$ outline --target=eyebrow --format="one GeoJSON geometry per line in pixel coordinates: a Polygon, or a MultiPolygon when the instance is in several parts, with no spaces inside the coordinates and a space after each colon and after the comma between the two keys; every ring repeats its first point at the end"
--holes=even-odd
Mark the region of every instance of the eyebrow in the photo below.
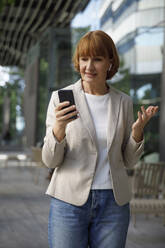
{"type": "Polygon", "coordinates": [[[100,57],[104,58],[106,56],[100,55],[91,56],[87,55],[80,55],[80,57],[90,57],[95,58],[96,57],[100,57]]]}

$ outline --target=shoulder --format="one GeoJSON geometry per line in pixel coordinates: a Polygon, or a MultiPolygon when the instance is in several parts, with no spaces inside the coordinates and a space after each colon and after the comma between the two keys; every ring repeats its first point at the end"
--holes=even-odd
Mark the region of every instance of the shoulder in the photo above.
{"type": "Polygon", "coordinates": [[[54,95],[58,94],[58,90],[66,90],[73,89],[74,85],[75,84],[70,84],[62,88],[59,88],[59,89],[52,92],[52,95],[54,95]]]}
{"type": "Polygon", "coordinates": [[[132,98],[130,96],[123,92],[117,89],[112,86],[110,86],[110,90],[115,94],[121,97],[122,101],[127,102],[132,104],[132,98]]]}
{"type": "Polygon", "coordinates": [[[52,97],[50,97],[56,100],[57,99],[58,101],[58,90],[74,90],[76,88],[81,88],[81,79],[79,79],[79,80],[73,83],[69,84],[64,87],[60,88],[57,90],[52,92],[52,97]]]}

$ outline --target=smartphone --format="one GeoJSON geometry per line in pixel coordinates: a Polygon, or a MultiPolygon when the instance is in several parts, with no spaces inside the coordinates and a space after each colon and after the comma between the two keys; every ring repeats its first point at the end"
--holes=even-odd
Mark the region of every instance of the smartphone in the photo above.
{"type": "MultiPolygon", "coordinates": [[[[68,101],[71,103],[67,106],[63,108],[65,108],[68,107],[72,105],[75,105],[75,102],[73,92],[72,90],[60,90],[58,91],[59,101],[61,102],[68,101]]],[[[77,115],[74,116],[70,118],[75,119],[77,118],[77,115]]],[[[72,112],[75,111],[75,110],[71,111],[70,111],[65,114],[67,114],[72,112]]]]}

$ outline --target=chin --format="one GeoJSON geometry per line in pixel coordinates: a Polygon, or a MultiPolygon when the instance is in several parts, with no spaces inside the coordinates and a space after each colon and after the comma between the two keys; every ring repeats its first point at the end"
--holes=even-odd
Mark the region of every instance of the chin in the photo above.
{"type": "Polygon", "coordinates": [[[89,81],[91,81],[96,80],[96,76],[90,76],[92,77],[88,76],[90,77],[86,76],[85,75],[84,80],[89,81]]]}
{"type": "Polygon", "coordinates": [[[89,77],[85,75],[84,75],[80,77],[82,78],[82,80],[88,83],[90,83],[95,82],[97,77],[96,76],[90,77],[89,77]]]}
{"type": "Polygon", "coordinates": [[[88,78],[83,80],[87,82],[87,83],[91,83],[95,81],[95,79],[93,78],[88,78]]]}

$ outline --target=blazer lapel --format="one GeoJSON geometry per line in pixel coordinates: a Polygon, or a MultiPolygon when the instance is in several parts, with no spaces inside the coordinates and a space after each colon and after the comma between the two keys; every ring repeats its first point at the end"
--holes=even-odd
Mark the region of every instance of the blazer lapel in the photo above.
{"type": "Polygon", "coordinates": [[[108,119],[107,136],[107,145],[108,151],[109,151],[113,140],[115,135],[116,127],[117,129],[117,124],[119,116],[119,113],[121,101],[121,95],[110,86],[110,98],[108,112],[108,119]]]}
{"type": "Polygon", "coordinates": [[[76,83],[74,85],[73,90],[75,101],[75,103],[79,112],[80,117],[82,120],[84,126],[87,130],[92,140],[92,141],[96,148],[97,150],[97,141],[95,128],[88,106],[83,89],[82,90],[81,79],[76,83]]]}

